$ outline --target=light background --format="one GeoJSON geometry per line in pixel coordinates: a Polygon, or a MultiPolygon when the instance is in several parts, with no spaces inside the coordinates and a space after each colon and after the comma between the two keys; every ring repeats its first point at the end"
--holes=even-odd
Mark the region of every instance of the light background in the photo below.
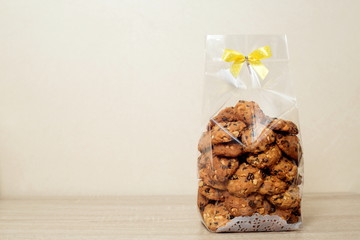
{"type": "Polygon", "coordinates": [[[211,0],[191,1],[155,1],[77,0],[73,1],[35,0],[0,0],[0,197],[77,195],[166,194],[196,194],[196,146],[199,135],[204,64],[205,34],[264,34],[287,33],[289,44],[291,74],[296,84],[305,156],[305,192],[360,192],[359,168],[360,132],[360,56],[360,1],[317,0],[299,1],[276,0],[270,1],[215,1],[211,0]]]}

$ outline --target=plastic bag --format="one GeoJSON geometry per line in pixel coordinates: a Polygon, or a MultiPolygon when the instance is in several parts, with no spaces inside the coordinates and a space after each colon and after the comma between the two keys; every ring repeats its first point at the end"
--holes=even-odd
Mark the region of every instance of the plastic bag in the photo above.
{"type": "Polygon", "coordinates": [[[274,231],[294,230],[299,228],[301,224],[301,206],[303,166],[302,152],[295,95],[293,91],[293,86],[288,76],[288,54],[286,36],[282,35],[232,35],[228,36],[220,35],[207,35],[205,78],[202,133],[199,141],[198,174],[199,179],[198,198],[197,202],[204,226],[210,231],[215,232],[274,231]],[[269,56],[261,58],[266,50],[269,56]],[[260,60],[255,57],[260,55],[260,60]]]}

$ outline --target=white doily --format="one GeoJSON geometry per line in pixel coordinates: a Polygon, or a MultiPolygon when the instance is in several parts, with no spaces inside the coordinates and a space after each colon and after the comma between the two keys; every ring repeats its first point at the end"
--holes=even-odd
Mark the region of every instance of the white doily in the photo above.
{"type": "Polygon", "coordinates": [[[237,217],[228,222],[225,226],[218,228],[216,232],[242,232],[265,231],[280,231],[295,230],[300,228],[301,222],[300,220],[298,223],[292,224],[288,224],[285,220],[280,217],[276,215],[265,215],[255,214],[251,216],[237,217]]]}

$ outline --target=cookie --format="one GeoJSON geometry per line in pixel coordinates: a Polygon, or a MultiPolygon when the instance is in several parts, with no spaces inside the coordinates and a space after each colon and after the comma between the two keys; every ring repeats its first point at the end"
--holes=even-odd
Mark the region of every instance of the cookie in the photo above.
{"type": "Polygon", "coordinates": [[[248,125],[252,124],[255,122],[262,122],[265,117],[265,116],[263,112],[260,108],[258,104],[252,101],[245,101],[241,100],[235,105],[234,110],[239,120],[240,120],[244,122],[248,125]]]}
{"type": "Polygon", "coordinates": [[[270,195],[279,194],[285,192],[288,187],[288,184],[285,182],[274,176],[266,176],[263,183],[259,189],[258,193],[265,195],[270,195]]]}
{"type": "Polygon", "coordinates": [[[287,221],[287,222],[291,224],[299,222],[301,219],[301,209],[299,208],[295,210],[294,209],[290,217],[287,221]]]}
{"type": "Polygon", "coordinates": [[[241,142],[244,144],[245,148],[244,146],[245,151],[253,153],[258,153],[266,151],[275,140],[275,133],[264,125],[262,124],[258,124],[251,126],[244,130],[241,135],[241,142]]]}
{"type": "Polygon", "coordinates": [[[198,208],[202,211],[203,211],[205,207],[209,202],[209,200],[198,192],[197,202],[198,208]]]}
{"type": "Polygon", "coordinates": [[[276,142],[279,147],[281,150],[283,152],[288,156],[298,162],[301,157],[301,148],[298,137],[293,135],[287,135],[277,134],[276,137],[276,142]]]}
{"type": "Polygon", "coordinates": [[[224,200],[224,196],[223,192],[217,189],[211,187],[205,184],[204,183],[203,181],[199,181],[199,185],[198,192],[202,195],[206,197],[207,199],[212,200],[218,201],[222,201],[224,200]]]}
{"type": "Polygon", "coordinates": [[[267,198],[269,201],[271,203],[279,209],[284,210],[298,208],[300,205],[300,201],[301,201],[300,197],[299,188],[296,186],[290,186],[288,190],[283,193],[270,196],[267,198]]]}
{"type": "Polygon", "coordinates": [[[253,215],[256,211],[257,210],[257,206],[260,206],[263,202],[263,197],[259,194],[251,194],[250,196],[246,197],[237,197],[229,194],[225,196],[225,200],[224,202],[225,206],[232,216],[249,216],[253,215]]]}
{"type": "Polygon", "coordinates": [[[299,133],[297,126],[293,122],[281,119],[274,118],[269,124],[268,127],[269,128],[275,131],[279,131],[288,133],[289,134],[295,135],[299,133]]]}
{"type": "Polygon", "coordinates": [[[214,144],[230,142],[237,139],[239,136],[241,131],[246,127],[245,123],[238,121],[239,122],[220,123],[212,128],[211,133],[211,143],[214,144]]]}
{"type": "Polygon", "coordinates": [[[277,209],[272,213],[269,215],[276,215],[282,218],[287,221],[291,216],[292,211],[291,209],[285,210],[277,209]]]}
{"type": "Polygon", "coordinates": [[[222,190],[226,190],[226,186],[227,187],[225,183],[219,182],[215,180],[214,179],[214,175],[212,171],[210,169],[206,168],[203,168],[198,171],[200,179],[203,180],[203,181],[205,184],[217,189],[222,190]]]}
{"type": "Polygon", "coordinates": [[[202,153],[207,151],[211,149],[212,144],[211,143],[211,132],[209,131],[205,132],[204,132],[201,137],[198,144],[198,148],[199,152],[201,152],[202,153]]]}
{"type": "Polygon", "coordinates": [[[199,186],[199,193],[205,197],[210,200],[219,201],[224,201],[225,198],[223,192],[215,188],[213,188],[204,184],[202,181],[200,181],[199,186]]]}
{"type": "Polygon", "coordinates": [[[235,107],[227,107],[219,112],[215,117],[211,118],[209,125],[210,128],[223,122],[227,123],[228,122],[234,122],[239,121],[239,119],[235,113],[234,108],[235,107]]]}
{"type": "Polygon", "coordinates": [[[262,153],[256,154],[252,154],[247,157],[246,161],[253,166],[254,166],[261,169],[270,167],[271,166],[277,162],[280,158],[281,156],[281,152],[278,146],[276,145],[275,145],[271,147],[266,151],[262,153]]]}
{"type": "Polygon", "coordinates": [[[243,197],[255,192],[259,189],[263,182],[262,173],[258,168],[253,167],[246,163],[244,163],[239,166],[239,168],[236,172],[230,179],[228,182],[227,187],[228,192],[234,195],[239,197],[243,197]]]}
{"type": "Polygon", "coordinates": [[[233,158],[227,158],[215,156],[214,155],[211,162],[210,160],[207,164],[209,171],[212,171],[212,179],[218,182],[223,182],[227,181],[229,177],[233,175],[239,167],[239,163],[237,159],[233,158]]]}
{"type": "Polygon", "coordinates": [[[229,157],[237,157],[244,153],[244,149],[242,145],[240,143],[236,142],[228,142],[230,143],[226,143],[213,145],[213,149],[212,151],[214,155],[229,157]]]}
{"type": "Polygon", "coordinates": [[[288,159],[284,157],[282,157],[276,164],[271,167],[271,174],[287,182],[291,182],[297,177],[297,173],[298,173],[297,167],[293,162],[288,159]]]}
{"type": "Polygon", "coordinates": [[[264,199],[261,204],[257,206],[257,210],[256,212],[262,215],[268,215],[273,212],[275,211],[275,207],[270,204],[266,199],[264,199]]]}
{"type": "Polygon", "coordinates": [[[293,224],[299,222],[300,218],[299,216],[293,214],[292,213],[287,221],[289,224],[293,224]]]}
{"type": "Polygon", "coordinates": [[[298,174],[300,175],[297,175],[293,182],[293,184],[297,185],[301,185],[303,181],[303,179],[302,175],[298,174]]]}
{"type": "Polygon", "coordinates": [[[203,216],[204,223],[208,229],[212,231],[216,231],[217,228],[224,226],[230,221],[230,214],[223,204],[218,204],[216,205],[212,204],[208,204],[204,209],[202,216],[203,216]]]}
{"type": "Polygon", "coordinates": [[[210,152],[206,152],[201,154],[198,158],[198,168],[200,169],[206,167],[207,163],[211,161],[212,158],[211,151],[210,152]]]}

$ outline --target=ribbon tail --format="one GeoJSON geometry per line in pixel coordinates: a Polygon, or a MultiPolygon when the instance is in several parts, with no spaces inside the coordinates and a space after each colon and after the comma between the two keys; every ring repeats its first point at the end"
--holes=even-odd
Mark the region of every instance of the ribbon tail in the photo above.
{"type": "Polygon", "coordinates": [[[242,61],[235,61],[232,65],[230,69],[230,71],[235,78],[237,78],[239,74],[244,62],[242,61]]]}
{"type": "Polygon", "coordinates": [[[259,61],[254,61],[256,62],[251,62],[251,65],[256,72],[263,81],[266,77],[269,71],[266,66],[259,61]]]}

